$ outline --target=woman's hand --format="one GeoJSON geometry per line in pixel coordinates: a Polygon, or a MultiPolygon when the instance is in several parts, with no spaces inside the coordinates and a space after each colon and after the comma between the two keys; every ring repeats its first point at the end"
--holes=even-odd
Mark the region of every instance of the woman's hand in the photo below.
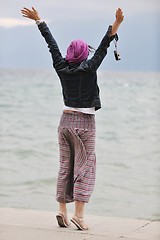
{"type": "Polygon", "coordinates": [[[120,22],[121,24],[124,18],[123,14],[122,9],[118,8],[116,12],[116,22],[120,24],[120,22]]]}
{"type": "Polygon", "coordinates": [[[118,8],[116,12],[116,19],[112,26],[112,31],[111,35],[115,35],[117,33],[118,29],[124,18],[122,9],[118,8]]]}
{"type": "Polygon", "coordinates": [[[36,11],[34,7],[31,8],[33,9],[24,8],[21,10],[22,16],[36,21],[36,20],[40,20],[41,19],[37,10],[36,11]]]}

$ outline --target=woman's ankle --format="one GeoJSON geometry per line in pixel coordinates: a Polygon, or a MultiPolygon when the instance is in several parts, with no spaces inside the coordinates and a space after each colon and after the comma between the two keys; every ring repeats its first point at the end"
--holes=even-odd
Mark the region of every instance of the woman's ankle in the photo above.
{"type": "Polygon", "coordinates": [[[74,215],[79,218],[82,218],[83,220],[84,216],[84,211],[85,203],[84,202],[76,201],[75,202],[75,210],[74,215]]]}
{"type": "Polygon", "coordinates": [[[59,203],[59,212],[61,212],[65,214],[67,214],[67,212],[66,203],[59,203]]]}

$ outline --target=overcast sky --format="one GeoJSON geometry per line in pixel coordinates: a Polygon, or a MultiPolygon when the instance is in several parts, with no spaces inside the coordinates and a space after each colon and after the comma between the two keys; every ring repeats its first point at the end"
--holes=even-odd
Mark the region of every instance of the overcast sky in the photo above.
{"type": "Polygon", "coordinates": [[[51,60],[45,44],[36,27],[34,22],[21,17],[20,11],[24,6],[29,8],[33,6],[39,11],[41,18],[47,21],[51,31],[56,39],[64,56],[67,46],[72,39],[81,38],[93,45],[97,47],[109,24],[113,23],[115,16],[115,11],[119,6],[123,9],[125,17],[124,21],[119,30],[119,42],[118,46],[121,54],[122,60],[118,63],[114,61],[113,54],[114,48],[113,43],[109,50],[108,57],[102,65],[102,69],[116,70],[147,71],[160,71],[159,60],[160,46],[159,48],[160,28],[159,26],[160,6],[159,0],[84,0],[79,1],[67,0],[58,0],[32,1],[0,0],[0,29],[1,33],[0,44],[0,67],[42,67],[47,68],[51,67],[51,60]]]}

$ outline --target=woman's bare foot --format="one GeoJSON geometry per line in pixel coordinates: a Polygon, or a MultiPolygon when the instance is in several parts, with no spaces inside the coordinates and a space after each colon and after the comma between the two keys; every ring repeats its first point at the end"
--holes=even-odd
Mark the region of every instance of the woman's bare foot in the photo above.
{"type": "Polygon", "coordinates": [[[84,212],[85,202],[77,201],[75,201],[75,212],[71,220],[72,224],[73,222],[79,230],[88,230],[88,226],[85,224],[84,219],[84,212]]]}
{"type": "Polygon", "coordinates": [[[57,221],[59,226],[62,227],[68,227],[70,226],[70,222],[68,221],[67,212],[66,203],[59,203],[59,210],[57,215],[56,216],[57,221]]]}
{"type": "Polygon", "coordinates": [[[88,230],[89,229],[87,225],[85,223],[83,218],[79,218],[78,216],[74,215],[71,220],[72,224],[73,222],[79,230],[88,230]]]}
{"type": "Polygon", "coordinates": [[[67,213],[65,212],[59,211],[57,215],[56,216],[57,221],[59,226],[62,227],[69,227],[70,225],[69,221],[68,220],[67,213]]]}

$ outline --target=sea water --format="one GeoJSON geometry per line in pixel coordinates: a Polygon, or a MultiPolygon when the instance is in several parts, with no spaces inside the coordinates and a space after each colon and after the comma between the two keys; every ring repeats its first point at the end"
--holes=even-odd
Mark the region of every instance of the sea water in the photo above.
{"type": "MultiPolygon", "coordinates": [[[[87,214],[93,214],[117,217],[129,217],[160,220],[160,73],[146,72],[147,73],[125,72],[98,72],[98,80],[101,92],[102,109],[96,112],[96,147],[97,163],[96,184],[90,202],[86,207],[87,214]]],[[[57,133],[57,128],[63,107],[63,102],[60,83],[58,78],[53,70],[23,70],[1,69],[0,72],[0,207],[5,207],[28,208],[55,211],[57,210],[57,204],[55,200],[56,192],[56,182],[59,165],[59,159],[57,133]]],[[[73,204],[69,204],[69,209],[72,210],[73,204]]]]}

